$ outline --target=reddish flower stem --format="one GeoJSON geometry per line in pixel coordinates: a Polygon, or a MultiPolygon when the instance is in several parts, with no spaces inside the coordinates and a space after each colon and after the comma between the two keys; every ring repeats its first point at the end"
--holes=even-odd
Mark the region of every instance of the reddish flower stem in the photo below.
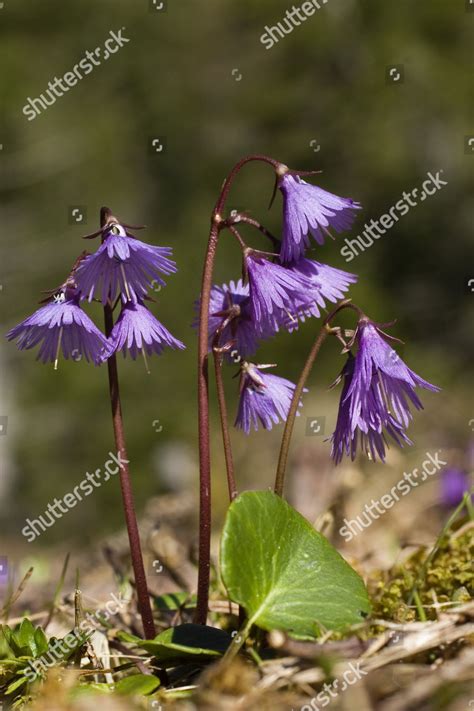
{"type": "Polygon", "coordinates": [[[230,501],[237,497],[237,491],[234,472],[234,467],[231,442],[228,421],[228,417],[223,379],[222,374],[223,357],[221,353],[214,351],[214,365],[216,385],[218,400],[221,426],[222,436],[226,465],[227,481],[230,501]]]}
{"type": "Polygon", "coordinates": [[[276,171],[280,163],[267,156],[256,154],[242,158],[233,168],[225,180],[211,217],[211,225],[204,265],[202,280],[199,325],[198,358],[198,418],[199,440],[200,478],[199,558],[197,597],[197,604],[194,622],[205,625],[207,620],[210,576],[211,503],[211,472],[209,420],[208,371],[208,332],[210,296],[216,251],[223,218],[221,214],[224,208],[232,183],[243,166],[252,161],[261,161],[270,164],[276,171]]]}
{"type": "Polygon", "coordinates": [[[339,303],[326,317],[308,356],[295,388],[292,400],[283,433],[276,476],[274,490],[279,496],[283,496],[285,475],[289,449],[299,403],[308,378],[321,347],[329,333],[328,326],[337,313],[346,307],[358,310],[348,299],[339,303]]]}
{"type": "MultiPolygon", "coordinates": [[[[138,609],[141,616],[145,638],[152,639],[156,636],[156,632],[150,602],[144,566],[130,475],[123,423],[116,355],[114,353],[107,361],[109,381],[109,388],[112,412],[112,417],[116,449],[121,459],[127,461],[120,466],[120,482],[123,505],[128,534],[138,602],[138,609]]],[[[108,303],[104,308],[105,330],[106,338],[110,336],[114,324],[112,307],[108,303]]],[[[105,207],[101,209],[101,228],[105,225],[110,213],[105,207]]]]}

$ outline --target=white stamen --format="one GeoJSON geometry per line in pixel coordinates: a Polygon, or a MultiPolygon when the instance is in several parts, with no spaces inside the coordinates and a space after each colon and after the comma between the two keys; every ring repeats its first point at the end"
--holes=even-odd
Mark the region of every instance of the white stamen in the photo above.
{"type": "Polygon", "coordinates": [[[143,357],[147,374],[150,374],[150,372],[147,359],[145,348],[142,348],[141,350],[143,357]]]}
{"type": "Polygon", "coordinates": [[[335,238],[324,225],[320,225],[321,228],[334,242],[335,238]]]}
{"type": "Polygon", "coordinates": [[[59,332],[58,341],[54,366],[54,370],[57,370],[58,368],[59,352],[60,354],[61,341],[63,329],[61,325],[59,332]]]}
{"type": "Polygon", "coordinates": [[[126,277],[123,263],[121,263],[120,266],[123,278],[124,284],[125,289],[128,300],[130,301],[132,300],[131,298],[127,280],[126,277]]]}
{"type": "Polygon", "coordinates": [[[298,319],[293,316],[287,309],[284,309],[287,314],[289,318],[293,323],[297,323],[298,321],[298,319]]]}

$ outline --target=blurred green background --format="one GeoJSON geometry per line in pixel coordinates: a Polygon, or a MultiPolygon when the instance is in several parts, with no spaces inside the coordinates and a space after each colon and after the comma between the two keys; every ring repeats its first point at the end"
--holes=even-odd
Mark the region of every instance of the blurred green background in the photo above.
{"type": "MultiPolygon", "coordinates": [[[[0,12],[1,104],[1,301],[3,333],[35,310],[41,291],[61,284],[80,250],[98,246],[80,237],[96,229],[100,205],[108,205],[124,222],[149,225],[139,237],[148,242],[172,246],[180,270],[157,296],[153,311],[188,348],[185,352],[170,352],[151,360],[151,375],[147,375],[142,362],[119,361],[126,430],[139,510],[149,496],[168,490],[197,489],[196,333],[191,329],[208,232],[209,216],[224,176],[241,156],[254,152],[266,153],[295,168],[324,170],[316,179],[324,189],[359,200],[365,208],[351,232],[312,253],[317,259],[360,275],[350,295],[377,321],[399,320],[392,332],[406,341],[405,357],[413,368],[444,389],[440,396],[425,396],[426,411],[416,416],[423,429],[420,447],[467,446],[472,413],[473,296],[467,282],[474,277],[471,197],[474,156],[467,141],[474,136],[472,66],[473,14],[464,0],[392,1],[332,0],[268,51],[259,40],[266,26],[282,20],[290,4],[279,0],[168,0],[167,12],[156,12],[146,0],[70,0],[5,0],[0,12]],[[367,251],[347,265],[340,253],[343,238],[359,234],[365,221],[378,217],[431,172],[441,171],[449,185],[413,209],[367,251]],[[30,123],[21,111],[28,98],[38,97],[55,76],[61,76],[119,29],[131,41],[30,123]],[[74,225],[70,217],[73,206],[86,207],[88,218],[74,225]],[[403,65],[403,82],[387,81],[390,66],[403,65]],[[166,145],[159,154],[151,148],[154,137],[166,145]]],[[[3,533],[20,543],[24,518],[40,515],[55,496],[62,497],[90,471],[102,466],[113,446],[105,368],[63,361],[58,371],[35,362],[35,352],[21,352],[4,340],[0,342],[0,416],[8,417],[7,434],[1,437],[0,525],[3,533]]],[[[43,542],[87,543],[122,524],[119,484],[111,481],[44,535],[43,542]]],[[[248,210],[278,235],[281,223],[281,198],[267,211],[274,180],[268,166],[251,165],[241,173],[228,206],[248,210]]],[[[237,473],[243,485],[263,488],[271,484],[281,427],[270,434],[235,435],[237,473]]],[[[262,348],[258,361],[278,363],[278,374],[295,380],[319,325],[313,319],[292,335],[281,334],[262,348]]],[[[311,411],[327,417],[327,435],[334,425],[338,393],[318,400],[343,365],[335,343],[328,344],[312,377],[311,411]]],[[[223,237],[216,277],[219,282],[240,276],[240,258],[232,240],[223,237]]],[[[226,500],[219,432],[214,426],[216,503],[219,516],[226,500]]],[[[237,383],[226,369],[230,413],[235,413],[237,383]]],[[[87,311],[101,326],[101,307],[93,304],[87,311]]],[[[304,439],[304,418],[300,418],[294,447],[304,439]]],[[[266,246],[259,236],[245,232],[252,245],[266,246]]],[[[327,460],[330,446],[317,441],[327,460]]]]}

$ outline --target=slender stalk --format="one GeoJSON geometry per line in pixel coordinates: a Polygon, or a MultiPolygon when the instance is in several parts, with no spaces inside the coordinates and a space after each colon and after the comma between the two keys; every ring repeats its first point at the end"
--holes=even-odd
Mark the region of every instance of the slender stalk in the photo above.
{"type": "MultiPolygon", "coordinates": [[[[138,606],[142,621],[145,639],[154,639],[156,632],[149,597],[134,503],[124,431],[123,422],[116,355],[114,354],[107,360],[109,381],[109,388],[112,412],[112,417],[116,449],[122,462],[120,466],[120,483],[124,510],[130,546],[131,556],[137,594],[138,606]]],[[[105,330],[106,338],[110,336],[114,324],[112,307],[108,303],[104,308],[105,330]]],[[[107,214],[102,208],[101,215],[101,228],[105,225],[107,214]]]]}
{"type": "Polygon", "coordinates": [[[216,386],[218,399],[221,427],[226,466],[227,479],[229,494],[229,498],[231,502],[237,495],[237,491],[234,472],[234,468],[230,435],[228,423],[228,417],[222,371],[223,358],[221,353],[214,351],[214,363],[216,386]]]}
{"type": "Polygon", "coordinates": [[[195,615],[195,623],[206,624],[207,618],[210,575],[211,503],[210,448],[209,422],[208,375],[208,329],[210,294],[213,269],[219,233],[218,224],[213,217],[202,279],[200,321],[198,351],[198,418],[199,440],[200,478],[199,546],[199,559],[197,593],[197,603],[195,615]]]}
{"type": "Polygon", "coordinates": [[[242,224],[246,224],[254,227],[258,230],[272,242],[274,248],[276,248],[279,252],[281,244],[281,241],[277,238],[263,225],[261,223],[245,214],[239,214],[234,217],[228,218],[225,223],[229,225],[242,224]]]}
{"type": "Polygon", "coordinates": [[[252,628],[253,620],[247,620],[240,629],[237,634],[234,634],[232,641],[222,658],[221,663],[223,666],[229,664],[239,652],[244,645],[252,628]]]}
{"type": "Polygon", "coordinates": [[[287,419],[283,433],[276,476],[274,490],[279,496],[283,496],[284,485],[286,468],[290,444],[295,422],[296,415],[301,397],[308,378],[321,347],[329,333],[328,327],[331,321],[341,309],[348,307],[360,311],[348,300],[344,300],[337,305],[326,317],[308,356],[295,388],[287,419]]]}
{"type": "Polygon", "coordinates": [[[212,214],[210,231],[202,278],[198,344],[198,418],[199,440],[200,478],[199,550],[199,561],[195,623],[206,624],[208,608],[210,572],[211,499],[211,474],[209,421],[208,370],[208,332],[210,296],[215,257],[222,220],[221,212],[224,208],[232,183],[243,166],[252,161],[261,161],[270,164],[276,171],[281,164],[267,156],[255,154],[242,158],[233,168],[225,180],[212,214]]]}

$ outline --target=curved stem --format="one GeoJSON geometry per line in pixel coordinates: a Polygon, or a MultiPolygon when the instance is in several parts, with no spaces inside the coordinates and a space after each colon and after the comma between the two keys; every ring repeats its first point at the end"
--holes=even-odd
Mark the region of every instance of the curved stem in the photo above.
{"type": "Polygon", "coordinates": [[[264,162],[272,166],[276,172],[281,164],[280,162],[265,155],[259,154],[252,154],[243,158],[235,164],[231,171],[228,175],[224,182],[213,213],[213,217],[221,212],[227,199],[229,191],[236,176],[244,165],[249,162],[256,161],[264,162]]]}
{"type": "Polygon", "coordinates": [[[221,224],[223,220],[221,215],[234,179],[245,164],[252,161],[268,162],[276,171],[280,163],[265,155],[256,154],[245,157],[235,164],[224,182],[219,196],[212,213],[210,231],[202,278],[198,344],[198,418],[199,440],[200,478],[199,550],[199,560],[197,594],[197,603],[194,622],[205,624],[207,619],[210,575],[211,496],[210,446],[209,425],[208,370],[208,332],[210,296],[215,257],[221,224]]]}
{"type": "MultiPolygon", "coordinates": [[[[112,417],[116,448],[120,461],[120,483],[127,530],[128,534],[139,610],[146,639],[153,639],[156,634],[144,566],[138,527],[135,510],[124,431],[116,356],[114,353],[107,361],[109,381],[109,388],[112,412],[112,417]]],[[[105,333],[108,339],[113,328],[113,313],[111,304],[104,305],[105,333]]],[[[101,227],[104,218],[101,214],[101,227]]]]}
{"type": "Polygon", "coordinates": [[[218,399],[224,452],[225,456],[229,498],[231,502],[237,495],[237,491],[234,472],[234,468],[230,435],[228,423],[228,418],[224,385],[222,375],[222,366],[223,360],[222,355],[214,350],[214,362],[216,386],[218,399]]]}
{"type": "Polygon", "coordinates": [[[239,244],[243,253],[244,252],[248,249],[248,247],[243,240],[239,232],[233,224],[229,224],[231,225],[227,225],[227,228],[236,239],[239,244]]]}
{"type": "Polygon", "coordinates": [[[326,317],[308,356],[295,388],[292,400],[283,433],[276,476],[274,490],[279,496],[283,496],[284,484],[286,468],[290,444],[299,403],[308,378],[321,347],[329,333],[328,326],[332,319],[344,308],[351,308],[359,312],[359,308],[349,302],[351,300],[344,300],[337,305],[326,317]]]}
{"type": "Polygon", "coordinates": [[[200,480],[199,542],[199,559],[197,593],[197,603],[195,615],[195,623],[206,624],[207,619],[210,573],[211,506],[210,447],[209,423],[208,376],[208,330],[210,295],[213,269],[219,233],[218,223],[213,221],[210,232],[202,280],[198,353],[198,418],[199,440],[200,480]]]}
{"type": "Polygon", "coordinates": [[[291,438],[293,431],[295,419],[302,394],[307,380],[320,349],[328,334],[325,326],[323,326],[320,331],[317,338],[314,343],[302,371],[294,392],[282,438],[274,490],[279,496],[283,496],[284,480],[289,449],[291,438]]]}
{"type": "Polygon", "coordinates": [[[235,217],[225,221],[227,225],[233,225],[243,223],[254,227],[257,229],[272,242],[273,247],[277,248],[279,250],[281,246],[281,241],[272,234],[266,227],[256,220],[244,214],[240,214],[235,217]]]}

